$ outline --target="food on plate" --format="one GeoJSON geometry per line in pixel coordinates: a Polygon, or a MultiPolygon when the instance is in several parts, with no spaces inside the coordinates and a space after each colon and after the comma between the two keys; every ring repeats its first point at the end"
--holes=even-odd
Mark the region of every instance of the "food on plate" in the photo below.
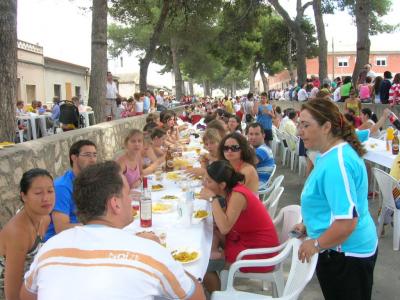
{"type": "Polygon", "coordinates": [[[168,174],[167,172],[166,178],[170,180],[178,180],[180,179],[180,175],[178,173],[174,172],[169,172],[168,174]]]}
{"type": "Polygon", "coordinates": [[[171,195],[166,195],[162,197],[161,198],[161,199],[166,200],[177,200],[178,198],[177,196],[171,195]]]}
{"type": "Polygon", "coordinates": [[[200,192],[195,192],[195,198],[200,199],[200,192]]]}
{"type": "Polygon", "coordinates": [[[187,263],[195,260],[198,258],[199,254],[197,251],[176,251],[171,253],[174,259],[178,261],[183,263],[187,263]]]}
{"type": "Polygon", "coordinates": [[[208,216],[208,211],[204,210],[198,210],[194,212],[194,218],[200,218],[198,219],[204,218],[208,216]]]}
{"type": "Polygon", "coordinates": [[[154,203],[152,206],[152,212],[155,213],[162,213],[167,212],[171,210],[172,206],[171,204],[158,203],[154,203]]]}
{"type": "Polygon", "coordinates": [[[164,188],[164,186],[160,184],[155,184],[157,185],[152,185],[152,190],[154,191],[158,191],[164,188]]]}

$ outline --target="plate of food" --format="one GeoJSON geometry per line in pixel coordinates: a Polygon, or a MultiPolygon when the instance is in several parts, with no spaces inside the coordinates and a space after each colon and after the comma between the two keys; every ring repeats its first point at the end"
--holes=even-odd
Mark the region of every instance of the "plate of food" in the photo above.
{"type": "Polygon", "coordinates": [[[151,186],[153,187],[151,188],[153,192],[160,191],[164,189],[164,186],[161,184],[156,184],[151,186]]]}
{"type": "Polygon", "coordinates": [[[209,216],[209,212],[206,210],[197,210],[193,212],[193,219],[197,220],[199,221],[204,219],[208,217],[209,216]]]}
{"type": "Polygon", "coordinates": [[[172,257],[177,261],[183,264],[187,264],[192,263],[200,259],[200,253],[198,250],[190,248],[180,248],[172,251],[171,250],[172,257]]]}
{"type": "Polygon", "coordinates": [[[155,213],[167,213],[171,211],[174,205],[166,203],[162,203],[158,202],[159,203],[153,203],[152,206],[152,212],[155,213]]]}
{"type": "Polygon", "coordinates": [[[166,178],[170,180],[177,181],[175,180],[180,180],[181,178],[180,174],[176,172],[170,172],[166,174],[166,178]]]}
{"type": "Polygon", "coordinates": [[[174,200],[178,200],[179,198],[177,196],[173,195],[164,195],[164,196],[160,198],[163,200],[167,200],[169,201],[174,200]]]}
{"type": "Polygon", "coordinates": [[[201,199],[200,194],[200,192],[195,192],[195,198],[197,199],[201,199]]]}

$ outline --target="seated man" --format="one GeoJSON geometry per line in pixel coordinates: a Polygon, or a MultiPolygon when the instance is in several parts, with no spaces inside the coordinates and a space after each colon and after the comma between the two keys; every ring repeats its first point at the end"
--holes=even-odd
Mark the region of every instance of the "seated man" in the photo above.
{"type": "Polygon", "coordinates": [[[48,228],[48,230],[45,236],[45,240],[47,240],[56,234],[64,230],[78,225],[77,217],[75,212],[76,208],[73,198],[73,182],[75,178],[82,170],[88,166],[96,163],[97,158],[96,147],[94,143],[88,140],[80,140],[72,145],[70,149],[69,154],[71,169],[65,172],[65,174],[54,181],[55,192],[56,200],[54,208],[51,214],[51,222],[48,228]]]}
{"type": "Polygon", "coordinates": [[[25,282],[21,289],[21,299],[63,300],[70,299],[78,300],[97,299],[152,299],[157,296],[169,299],[205,299],[200,283],[190,275],[184,271],[183,266],[174,260],[168,250],[155,241],[157,237],[150,233],[142,233],[139,237],[121,229],[133,221],[131,202],[129,195],[129,185],[118,164],[112,161],[92,165],[82,171],[74,181],[74,196],[77,208],[77,213],[84,226],[78,226],[62,232],[45,243],[36,256],[29,270],[25,276],[25,282]]]}
{"type": "Polygon", "coordinates": [[[249,143],[254,147],[256,154],[256,167],[259,178],[259,190],[262,190],[266,188],[267,183],[274,168],[275,164],[272,151],[265,143],[265,134],[261,124],[257,123],[250,123],[246,129],[246,131],[249,143]]]}
{"type": "Polygon", "coordinates": [[[283,128],[284,131],[289,134],[293,136],[296,136],[297,134],[297,127],[296,123],[297,117],[297,112],[293,110],[290,110],[288,114],[288,119],[285,124],[283,128]]]}

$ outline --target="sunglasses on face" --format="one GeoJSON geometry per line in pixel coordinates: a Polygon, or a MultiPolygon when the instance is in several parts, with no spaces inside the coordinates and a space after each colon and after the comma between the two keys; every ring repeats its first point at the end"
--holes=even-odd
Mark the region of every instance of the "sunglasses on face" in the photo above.
{"type": "Polygon", "coordinates": [[[227,152],[230,150],[232,152],[239,152],[241,149],[239,145],[225,146],[224,144],[223,149],[224,150],[222,151],[227,152]]]}

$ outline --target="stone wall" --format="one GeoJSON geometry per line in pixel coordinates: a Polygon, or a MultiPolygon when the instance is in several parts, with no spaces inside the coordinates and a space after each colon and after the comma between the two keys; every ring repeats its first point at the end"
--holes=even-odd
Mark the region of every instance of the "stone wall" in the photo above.
{"type": "MultiPolygon", "coordinates": [[[[88,139],[94,142],[97,146],[98,159],[99,161],[112,159],[117,151],[123,148],[123,141],[129,130],[134,128],[141,129],[145,126],[146,115],[143,115],[114,121],[110,122],[102,123],[86,128],[75,130],[30,141],[0,150],[0,227],[4,225],[21,205],[19,198],[19,182],[23,173],[32,168],[37,167],[47,169],[55,178],[61,175],[70,167],[68,154],[70,146],[75,142],[82,139],[88,139]]],[[[183,107],[178,107],[174,109],[178,113],[183,110],[183,107]]]]}

